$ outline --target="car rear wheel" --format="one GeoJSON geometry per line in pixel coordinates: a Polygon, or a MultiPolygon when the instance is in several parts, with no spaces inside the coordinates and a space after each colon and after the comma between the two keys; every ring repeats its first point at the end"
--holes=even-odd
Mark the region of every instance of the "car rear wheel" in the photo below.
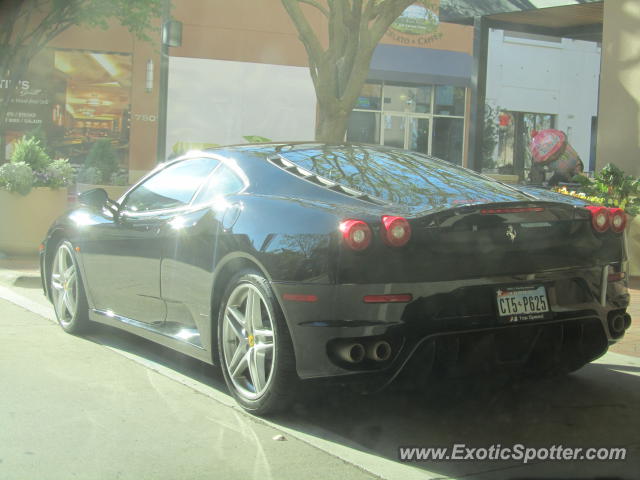
{"type": "Polygon", "coordinates": [[[283,315],[268,282],[260,273],[253,271],[246,271],[240,273],[233,278],[223,298],[219,314],[218,329],[218,337],[220,362],[226,382],[232,394],[240,405],[246,410],[257,415],[266,415],[280,411],[290,405],[298,379],[295,369],[295,362],[291,340],[283,315]]]}
{"type": "Polygon", "coordinates": [[[50,279],[50,287],[51,297],[57,319],[61,327],[69,333],[77,334],[87,330],[89,324],[88,315],[88,307],[83,285],[73,247],[70,242],[64,240],[58,246],[52,264],[50,279]]]}

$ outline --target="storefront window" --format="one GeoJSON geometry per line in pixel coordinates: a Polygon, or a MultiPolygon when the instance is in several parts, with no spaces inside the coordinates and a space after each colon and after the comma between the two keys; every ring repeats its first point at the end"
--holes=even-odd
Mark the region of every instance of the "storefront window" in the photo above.
{"type": "MultiPolygon", "coordinates": [[[[52,158],[67,158],[81,169],[96,141],[103,140],[101,150],[118,159],[112,173],[118,175],[118,166],[125,169],[128,164],[130,107],[131,101],[132,55],[74,50],[63,50],[45,49],[33,61],[24,81],[25,87],[12,101],[7,116],[8,127],[5,136],[7,159],[11,155],[13,144],[26,133],[36,136],[52,158]],[[109,150],[103,147],[106,141],[110,146],[109,150]]],[[[101,183],[111,181],[111,179],[101,179],[101,183]]]]}
{"type": "Polygon", "coordinates": [[[365,110],[380,110],[381,108],[382,85],[376,84],[365,84],[359,97],[356,104],[356,109],[365,110]]]}
{"type": "Polygon", "coordinates": [[[463,138],[464,120],[456,118],[434,117],[434,123],[433,134],[432,155],[436,157],[446,159],[453,163],[462,164],[463,144],[463,138]]]}
{"type": "Polygon", "coordinates": [[[55,74],[66,88],[64,92],[64,102],[61,106],[63,113],[54,127],[57,131],[51,147],[61,156],[68,158],[74,163],[81,165],[96,141],[102,139],[108,139],[122,166],[127,166],[128,157],[130,97],[132,65],[131,55],[78,51],[55,51],[55,74]]]}
{"type": "Polygon", "coordinates": [[[426,113],[430,113],[431,105],[431,86],[421,87],[412,87],[385,85],[384,90],[384,103],[383,107],[385,111],[407,112],[426,113]]]}
{"type": "Polygon", "coordinates": [[[355,111],[350,116],[347,131],[347,142],[378,144],[380,141],[380,113],[355,111]]]}
{"type": "Polygon", "coordinates": [[[435,106],[434,113],[438,115],[463,116],[465,109],[465,89],[461,87],[447,86],[437,86],[435,93],[435,106]]]}
{"type": "Polygon", "coordinates": [[[489,129],[498,131],[492,136],[497,136],[497,145],[492,159],[485,160],[483,170],[490,173],[509,174],[517,175],[522,179],[527,178],[531,165],[531,157],[528,149],[533,130],[543,130],[555,127],[555,114],[535,113],[499,110],[495,119],[489,119],[497,124],[497,129],[489,129]]]}
{"type": "Polygon", "coordinates": [[[351,113],[346,137],[347,141],[354,142],[373,143],[402,148],[435,156],[462,165],[463,158],[465,97],[465,88],[459,87],[437,85],[412,86],[365,84],[355,108],[351,113]]]}

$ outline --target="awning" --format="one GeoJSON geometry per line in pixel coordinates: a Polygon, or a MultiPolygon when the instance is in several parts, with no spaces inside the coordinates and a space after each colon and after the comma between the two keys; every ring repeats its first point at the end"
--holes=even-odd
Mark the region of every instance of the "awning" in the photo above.
{"type": "Polygon", "coordinates": [[[473,65],[473,58],[468,54],[460,52],[449,51],[415,47],[379,44],[374,52],[370,66],[369,80],[399,83],[452,85],[466,87],[471,86],[471,77],[473,65]]]}

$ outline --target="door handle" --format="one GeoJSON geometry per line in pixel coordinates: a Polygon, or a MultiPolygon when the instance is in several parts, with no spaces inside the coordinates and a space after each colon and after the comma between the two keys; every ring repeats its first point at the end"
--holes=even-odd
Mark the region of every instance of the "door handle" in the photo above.
{"type": "Polygon", "coordinates": [[[224,230],[229,230],[233,227],[240,215],[242,208],[242,204],[233,204],[224,212],[221,223],[224,230]]]}

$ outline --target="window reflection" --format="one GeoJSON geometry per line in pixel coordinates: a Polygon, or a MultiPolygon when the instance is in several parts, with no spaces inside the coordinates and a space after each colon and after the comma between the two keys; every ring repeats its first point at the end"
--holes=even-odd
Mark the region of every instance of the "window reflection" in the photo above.
{"type": "Polygon", "coordinates": [[[140,212],[153,210],[174,208],[189,204],[195,193],[209,174],[218,164],[217,160],[210,158],[197,158],[183,161],[170,166],[156,174],[137,187],[126,197],[124,208],[131,212],[140,212]]]}
{"type": "Polygon", "coordinates": [[[448,203],[460,198],[468,199],[470,194],[477,192],[478,197],[490,194],[495,201],[508,201],[512,199],[509,193],[499,184],[447,162],[429,158],[415,153],[392,151],[374,151],[360,146],[350,146],[340,149],[314,149],[283,152],[283,157],[303,168],[342,185],[389,202],[410,207],[428,208],[448,203]]]}

